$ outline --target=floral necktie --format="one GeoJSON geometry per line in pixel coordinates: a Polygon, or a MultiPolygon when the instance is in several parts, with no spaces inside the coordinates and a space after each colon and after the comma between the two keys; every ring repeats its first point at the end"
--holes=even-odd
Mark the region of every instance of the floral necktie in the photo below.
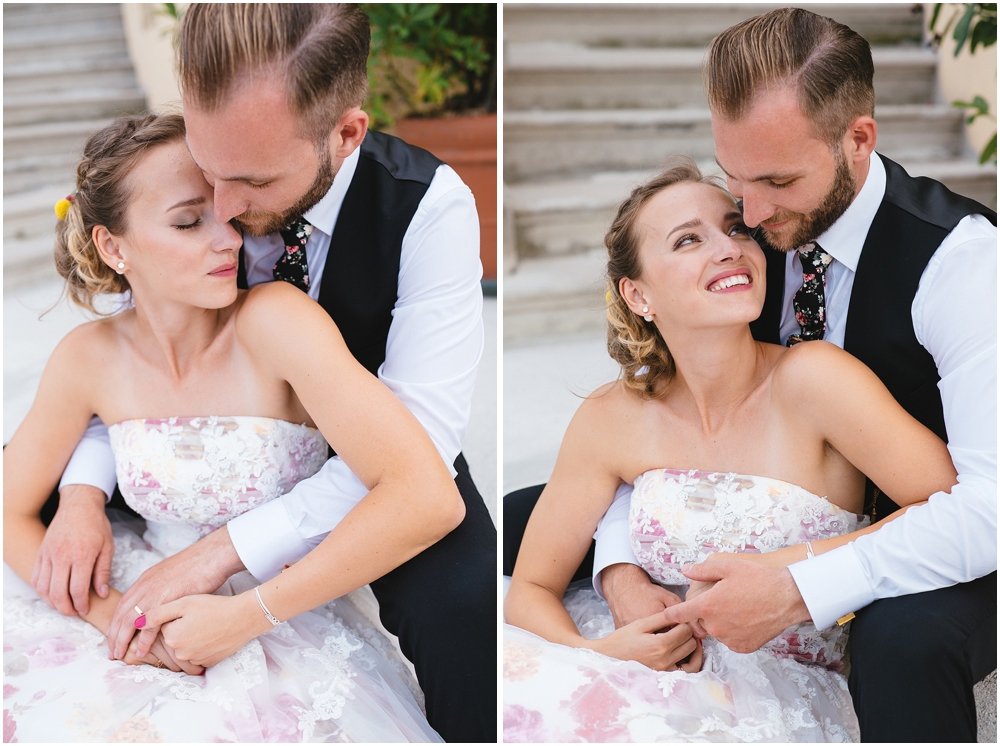
{"type": "Polygon", "coordinates": [[[285,251],[275,264],[273,271],[273,280],[289,282],[304,292],[308,292],[310,282],[305,246],[314,227],[307,221],[300,217],[280,231],[285,247],[285,251]]]}
{"type": "Polygon", "coordinates": [[[814,241],[804,245],[798,249],[803,270],[803,285],[793,296],[793,307],[796,319],[801,329],[801,334],[791,334],[786,342],[789,347],[799,342],[823,339],[826,326],[825,291],[826,279],[825,274],[833,258],[821,249],[814,241]]]}

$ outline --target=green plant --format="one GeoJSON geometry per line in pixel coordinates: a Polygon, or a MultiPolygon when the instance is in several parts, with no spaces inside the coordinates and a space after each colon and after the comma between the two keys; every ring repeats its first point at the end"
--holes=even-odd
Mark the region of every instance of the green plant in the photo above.
{"type": "Polygon", "coordinates": [[[371,50],[368,65],[370,91],[366,106],[375,129],[391,126],[397,116],[416,115],[437,115],[445,112],[478,110],[489,112],[496,111],[496,61],[497,9],[495,4],[483,3],[424,4],[416,3],[371,3],[361,5],[369,16],[372,28],[371,50]]]}
{"type": "MultiPolygon", "coordinates": [[[[970,54],[975,54],[978,45],[985,49],[997,44],[997,5],[976,3],[964,4],[964,9],[955,9],[940,32],[936,29],[943,3],[937,3],[934,8],[929,25],[935,45],[939,45],[950,29],[954,26],[953,38],[956,44],[953,56],[957,57],[968,41],[970,54]]],[[[989,113],[989,104],[982,96],[976,95],[971,102],[953,100],[952,105],[970,112],[965,124],[971,124],[981,117],[986,117],[996,122],[996,115],[989,113]]],[[[997,164],[997,132],[982,150],[979,160],[981,164],[988,161],[997,164]]]]}

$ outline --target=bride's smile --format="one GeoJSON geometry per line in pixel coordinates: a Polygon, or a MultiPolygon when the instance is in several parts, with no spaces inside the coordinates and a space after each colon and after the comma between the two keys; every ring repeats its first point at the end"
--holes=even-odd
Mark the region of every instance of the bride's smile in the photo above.
{"type": "Polygon", "coordinates": [[[750,236],[734,200],[722,190],[709,184],[682,183],[653,196],[637,215],[635,227],[639,242],[640,278],[622,279],[620,292],[634,312],[642,316],[651,315],[662,334],[670,335],[681,329],[739,325],[755,319],[760,313],[764,295],[764,257],[760,249],[750,236]]]}

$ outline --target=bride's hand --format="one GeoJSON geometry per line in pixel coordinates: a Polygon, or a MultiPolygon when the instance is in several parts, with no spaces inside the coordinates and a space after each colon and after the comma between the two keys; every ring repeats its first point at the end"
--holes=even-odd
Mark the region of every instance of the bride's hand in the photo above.
{"type": "Polygon", "coordinates": [[[201,675],[204,671],[204,667],[185,661],[177,660],[173,653],[163,640],[162,636],[158,635],[147,654],[140,656],[138,649],[138,635],[136,635],[129,645],[123,661],[130,665],[139,665],[146,664],[167,669],[176,672],[182,671],[190,675],[201,675]]]}
{"type": "MultiPolygon", "coordinates": [[[[188,661],[199,666],[210,667],[237,651],[248,642],[272,628],[251,591],[234,597],[209,595],[188,596],[147,611],[147,625],[161,627],[162,638],[178,661],[188,661]]],[[[144,654],[143,645],[146,641],[137,636],[139,643],[137,652],[144,654]]]]}
{"type": "Polygon", "coordinates": [[[700,645],[688,624],[679,624],[664,631],[666,624],[662,611],[631,623],[598,640],[593,641],[593,649],[605,655],[623,660],[634,660],[655,670],[668,671],[677,669],[698,671],[701,666],[700,645]],[[690,661],[680,665],[688,656],[692,656],[690,661]]]}

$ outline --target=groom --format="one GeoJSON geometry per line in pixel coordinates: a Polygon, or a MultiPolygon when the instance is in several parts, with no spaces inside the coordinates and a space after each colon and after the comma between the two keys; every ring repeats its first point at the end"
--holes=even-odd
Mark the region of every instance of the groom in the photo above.
{"type": "MultiPolygon", "coordinates": [[[[908,412],[947,442],[960,477],[950,494],[939,493],[874,534],[780,572],[732,557],[709,567],[695,566],[687,575],[716,585],[684,604],[654,584],[637,565],[628,542],[628,488],[621,490],[598,530],[594,574],[620,626],[663,609],[667,624],[696,623],[737,651],[752,651],[791,625],[810,619],[822,629],[857,611],[851,632],[851,690],[865,741],[976,741],[974,684],[996,668],[996,215],[984,206],[954,194],[933,180],[911,178],[900,166],[875,153],[873,68],[869,44],[847,27],[804,10],[783,8],[726,29],[710,47],[706,74],[717,160],[767,256],[767,292],[763,313],[751,327],[757,340],[786,344],[792,335],[836,343],[868,364],[908,412]],[[823,274],[822,288],[806,302],[798,293],[806,275],[823,274]]],[[[870,482],[865,507],[878,521],[898,508],[870,482]]],[[[504,506],[524,514],[524,494],[504,506]]]]}
{"type": "MultiPolygon", "coordinates": [[[[430,154],[392,137],[367,130],[368,118],[360,107],[367,93],[368,19],[357,5],[281,4],[193,4],[183,16],[178,51],[189,150],[214,190],[216,218],[235,222],[245,234],[238,278],[242,287],[280,279],[295,284],[330,312],[354,357],[388,386],[420,420],[452,471],[467,508],[463,524],[438,543],[371,584],[385,628],[397,635],[425,693],[428,721],[447,741],[494,741],[496,732],[496,531],[460,452],[483,343],[477,213],[472,195],[453,170],[430,154]]],[[[262,582],[305,555],[365,496],[367,489],[335,455],[320,472],[281,498],[248,513],[143,574],[123,598],[111,626],[110,643],[123,649],[133,634],[134,606],[148,609],[185,595],[212,592],[234,573],[246,568],[262,582]]],[[[63,477],[59,506],[39,555],[52,568],[33,583],[41,595],[65,612],[84,611],[92,571],[98,592],[109,582],[111,540],[103,503],[115,486],[114,462],[102,424],[95,422],[63,477]],[[96,551],[82,537],[104,536],[96,551]]],[[[390,556],[400,551],[371,537],[373,548],[390,556]]],[[[395,520],[391,503],[381,506],[386,524],[395,520]]]]}

